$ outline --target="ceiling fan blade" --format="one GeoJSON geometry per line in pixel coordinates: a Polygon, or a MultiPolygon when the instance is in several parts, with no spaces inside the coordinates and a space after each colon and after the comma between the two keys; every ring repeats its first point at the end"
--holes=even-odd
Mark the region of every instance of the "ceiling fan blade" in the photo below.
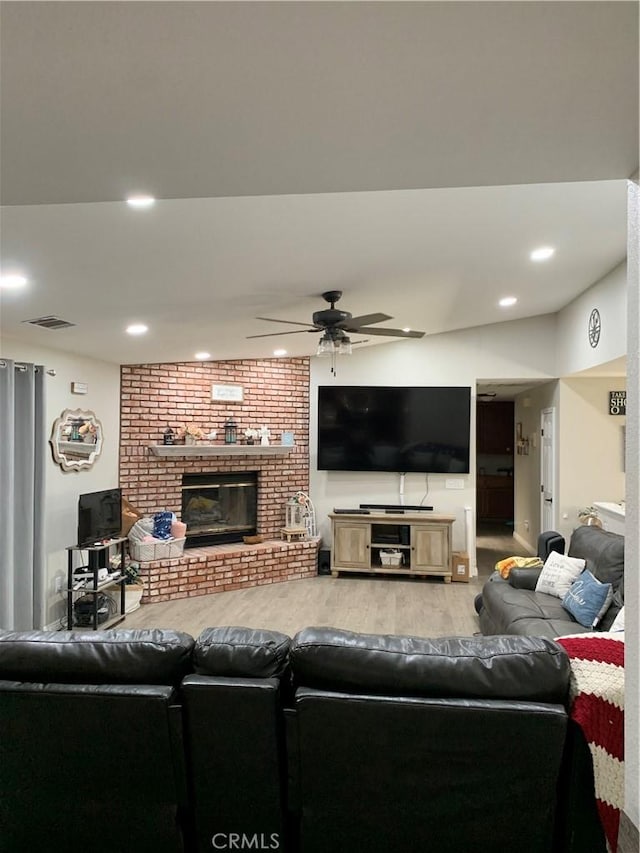
{"type": "Polygon", "coordinates": [[[314,332],[318,331],[314,328],[310,329],[302,329],[272,333],[254,335],[246,336],[246,339],[255,338],[259,338],[277,336],[287,335],[301,333],[314,332]]]}
{"type": "Polygon", "coordinates": [[[270,318],[262,317],[256,317],[257,320],[262,320],[270,322],[274,322],[286,324],[290,324],[309,327],[315,329],[316,327],[311,324],[294,321],[290,321],[279,319],[270,318]]]}
{"type": "Polygon", "coordinates": [[[354,317],[349,318],[348,322],[350,326],[356,327],[365,326],[393,319],[392,317],[383,313],[371,313],[371,314],[354,317]]]}
{"type": "Polygon", "coordinates": [[[360,327],[356,329],[345,328],[345,330],[350,332],[378,336],[393,336],[407,338],[424,338],[425,332],[413,330],[406,332],[401,329],[360,327]]]}

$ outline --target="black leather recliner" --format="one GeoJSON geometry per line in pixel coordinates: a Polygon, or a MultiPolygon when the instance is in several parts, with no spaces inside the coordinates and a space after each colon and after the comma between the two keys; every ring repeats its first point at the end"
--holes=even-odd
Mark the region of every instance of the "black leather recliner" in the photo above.
{"type": "Polygon", "coordinates": [[[115,630],[107,632],[0,632],[0,852],[7,853],[42,850],[55,851],[70,850],[149,853],[182,851],[187,800],[177,688],[192,666],[193,638],[174,631],[115,630]]]}
{"type": "Polygon", "coordinates": [[[521,853],[548,853],[559,849],[556,803],[567,724],[566,702],[569,678],[569,661],[558,645],[546,639],[517,637],[425,639],[354,634],[333,629],[311,628],[298,633],[291,646],[291,666],[295,686],[295,721],[298,754],[290,757],[298,779],[300,810],[300,850],[305,853],[350,853],[355,850],[384,853],[395,850],[445,850],[449,853],[492,853],[517,849],[521,853]]]}

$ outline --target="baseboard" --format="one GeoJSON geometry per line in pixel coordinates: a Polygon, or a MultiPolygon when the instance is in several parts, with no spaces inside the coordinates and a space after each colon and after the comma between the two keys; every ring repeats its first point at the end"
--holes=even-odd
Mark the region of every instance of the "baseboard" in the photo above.
{"type": "Polygon", "coordinates": [[[517,541],[520,546],[533,556],[535,556],[537,552],[533,546],[519,535],[518,533],[514,532],[512,537],[517,541]]]}

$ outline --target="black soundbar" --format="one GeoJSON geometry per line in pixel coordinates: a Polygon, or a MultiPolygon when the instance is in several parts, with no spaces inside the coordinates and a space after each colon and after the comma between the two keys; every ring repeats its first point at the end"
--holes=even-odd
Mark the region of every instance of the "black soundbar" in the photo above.
{"type": "Polygon", "coordinates": [[[410,505],[388,504],[360,504],[360,509],[373,510],[381,510],[394,512],[415,511],[433,511],[434,507],[429,505],[410,505]]]}

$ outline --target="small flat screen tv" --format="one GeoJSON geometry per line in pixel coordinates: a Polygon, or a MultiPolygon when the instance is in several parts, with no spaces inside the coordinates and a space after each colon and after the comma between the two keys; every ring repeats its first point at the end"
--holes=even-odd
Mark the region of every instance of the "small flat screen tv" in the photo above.
{"type": "Polygon", "coordinates": [[[79,495],[78,510],[78,545],[82,547],[90,546],[103,541],[118,537],[122,527],[122,490],[118,488],[79,495]]]}
{"type": "Polygon", "coordinates": [[[442,473],[469,473],[470,423],[470,387],[391,387],[368,386],[320,386],[318,392],[318,470],[442,473]]]}

